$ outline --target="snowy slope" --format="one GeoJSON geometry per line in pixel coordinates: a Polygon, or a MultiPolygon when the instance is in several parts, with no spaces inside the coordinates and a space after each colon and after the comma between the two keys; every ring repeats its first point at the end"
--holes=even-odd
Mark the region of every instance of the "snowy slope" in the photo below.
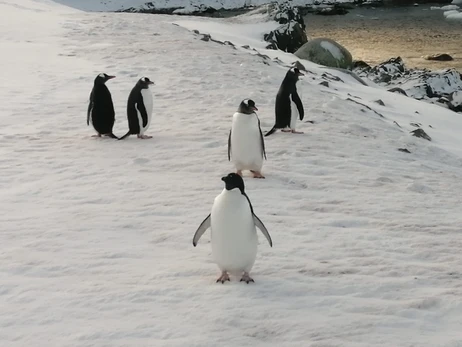
{"type": "MultiPolygon", "coordinates": [[[[330,89],[319,85],[323,68],[304,61],[311,72],[298,84],[310,123],[300,123],[304,135],[273,134],[266,139],[268,159],[263,169],[266,180],[245,179],[247,191],[256,212],[269,229],[275,246],[270,249],[260,234],[259,254],[252,274],[256,284],[241,284],[234,278],[224,285],[214,283],[219,272],[211,258],[208,231],[195,249],[191,243],[194,231],[210,210],[214,198],[223,188],[220,177],[233,170],[225,155],[232,114],[241,100],[248,97],[255,99],[264,132],[273,125],[274,96],[287,69],[272,61],[268,65],[250,51],[203,41],[185,28],[196,28],[218,39],[231,22],[155,15],[86,13],[67,9],[44,0],[0,1],[1,61],[6,82],[0,85],[0,165],[1,169],[0,346],[313,346],[438,346],[453,347],[462,345],[461,239],[462,147],[460,133],[462,118],[451,111],[371,87],[364,87],[341,73],[329,70],[330,74],[339,76],[347,83],[331,82],[330,89]],[[155,136],[152,140],[92,138],[85,112],[94,77],[102,71],[118,76],[108,83],[116,105],[116,135],[126,133],[125,102],[137,78],[145,75],[154,80],[154,121],[148,134],[155,136]],[[434,141],[430,142],[410,136],[411,122],[419,122],[434,141]],[[366,104],[384,116],[378,114],[346,98],[366,104]],[[399,152],[396,148],[409,148],[411,154],[399,152]],[[381,98],[386,107],[373,102],[381,98]]],[[[255,38],[249,40],[237,33],[232,40],[257,46],[255,38]]],[[[276,53],[282,61],[291,62],[292,56],[276,53]]]]}
{"type": "MultiPolygon", "coordinates": [[[[59,3],[64,4],[79,9],[87,11],[115,11],[130,8],[154,8],[158,9],[169,8],[188,8],[192,6],[197,6],[204,5],[208,7],[212,7],[218,9],[232,9],[241,8],[250,4],[256,6],[268,3],[274,1],[264,0],[155,0],[151,1],[145,0],[53,0],[59,3]]],[[[292,3],[298,6],[325,3],[340,3],[351,2],[351,0],[293,0],[292,3]]],[[[281,2],[284,0],[275,0],[281,2]]]]}

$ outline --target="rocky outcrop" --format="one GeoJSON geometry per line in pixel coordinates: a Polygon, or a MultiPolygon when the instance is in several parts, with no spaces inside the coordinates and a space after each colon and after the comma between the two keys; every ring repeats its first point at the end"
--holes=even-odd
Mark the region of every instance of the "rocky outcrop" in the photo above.
{"type": "Polygon", "coordinates": [[[454,59],[448,54],[444,53],[442,54],[437,54],[424,56],[424,59],[428,60],[439,61],[451,61],[454,59]]]}
{"type": "Polygon", "coordinates": [[[269,33],[264,35],[264,40],[269,42],[268,49],[279,49],[286,52],[293,53],[300,47],[308,41],[305,30],[306,27],[302,15],[297,9],[287,2],[282,4],[274,4],[273,11],[274,12],[273,19],[282,25],[269,33]]]}
{"type": "Polygon", "coordinates": [[[448,69],[435,71],[431,71],[427,69],[407,69],[400,57],[396,57],[375,66],[371,67],[365,63],[355,62],[353,70],[357,75],[363,78],[367,78],[380,85],[388,87],[390,91],[397,92],[419,100],[425,100],[434,103],[444,104],[449,108],[457,112],[462,112],[462,95],[462,75],[454,69],[448,69]]]}
{"type": "Polygon", "coordinates": [[[305,59],[324,66],[347,69],[351,69],[352,65],[352,55],[347,49],[333,40],[326,38],[318,38],[311,40],[298,49],[294,54],[301,59],[305,59]]]}

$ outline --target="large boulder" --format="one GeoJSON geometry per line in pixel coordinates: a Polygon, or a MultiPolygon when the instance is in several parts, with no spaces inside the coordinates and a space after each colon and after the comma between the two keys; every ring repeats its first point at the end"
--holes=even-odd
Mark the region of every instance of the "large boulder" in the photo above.
{"type": "Polygon", "coordinates": [[[308,41],[308,40],[305,30],[306,28],[302,14],[299,11],[297,7],[293,7],[289,2],[278,4],[279,3],[271,4],[271,9],[269,10],[272,14],[273,19],[281,25],[274,30],[264,35],[264,40],[270,43],[266,48],[273,49],[279,49],[283,51],[293,53],[300,47],[308,41]]]}
{"type": "Polygon", "coordinates": [[[332,67],[347,69],[351,69],[353,60],[350,52],[344,47],[335,41],[327,38],[317,38],[307,42],[294,53],[298,58],[308,60],[321,65],[332,67]]]}

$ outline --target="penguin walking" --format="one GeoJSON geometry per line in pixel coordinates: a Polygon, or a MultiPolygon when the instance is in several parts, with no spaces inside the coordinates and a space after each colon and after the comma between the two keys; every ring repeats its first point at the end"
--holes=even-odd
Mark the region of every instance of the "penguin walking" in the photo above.
{"type": "Polygon", "coordinates": [[[211,212],[200,225],[194,235],[193,240],[194,248],[207,229],[211,227],[211,236],[212,256],[221,271],[221,275],[216,282],[221,282],[230,281],[229,274],[238,276],[242,276],[240,281],[244,281],[247,283],[255,281],[250,277],[250,272],[256,259],[258,238],[257,239],[256,227],[258,227],[266,238],[272,248],[272,241],[268,231],[262,222],[255,214],[250,200],[245,192],[244,183],[242,177],[235,173],[231,173],[221,179],[225,182],[225,187],[221,193],[215,198],[211,212]]]}
{"type": "Polygon", "coordinates": [[[291,132],[297,134],[301,134],[304,132],[299,132],[295,130],[297,118],[303,121],[304,115],[304,109],[300,98],[297,92],[296,85],[299,79],[299,76],[305,75],[297,68],[292,66],[286,74],[277,94],[275,104],[275,124],[271,130],[264,135],[269,136],[278,129],[284,132],[291,132]]]}
{"type": "Polygon", "coordinates": [[[141,77],[131,91],[128,98],[127,105],[127,114],[129,130],[126,134],[118,139],[121,140],[135,133],[139,139],[148,139],[153,137],[144,134],[149,127],[151,122],[153,109],[153,101],[152,94],[149,89],[149,86],[155,83],[147,77],[141,77]]]}
{"type": "Polygon", "coordinates": [[[255,105],[254,101],[250,99],[244,99],[240,104],[233,116],[232,127],[229,134],[228,141],[228,157],[229,161],[232,159],[238,175],[242,176],[242,170],[250,170],[255,178],[265,178],[261,173],[264,158],[266,159],[265,145],[263,135],[260,126],[260,121],[256,113],[258,109],[255,105]]]}
{"type": "Polygon", "coordinates": [[[111,76],[101,72],[94,80],[94,85],[89,98],[89,103],[87,113],[87,126],[91,123],[94,129],[98,134],[91,137],[100,137],[103,135],[118,139],[113,133],[113,128],[115,120],[115,114],[114,107],[110,91],[105,84],[109,80],[115,78],[115,76],[111,76]]]}

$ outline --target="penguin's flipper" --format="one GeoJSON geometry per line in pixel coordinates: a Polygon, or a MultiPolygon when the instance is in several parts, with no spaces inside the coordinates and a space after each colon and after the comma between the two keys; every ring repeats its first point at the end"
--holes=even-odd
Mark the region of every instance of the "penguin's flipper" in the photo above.
{"type": "Polygon", "coordinates": [[[148,121],[148,117],[146,109],[143,101],[141,96],[141,98],[140,102],[138,102],[137,101],[136,106],[141,115],[142,121],[143,122],[142,126],[144,129],[147,125],[148,121]]]}
{"type": "Polygon", "coordinates": [[[243,193],[242,193],[246,198],[249,204],[250,209],[252,214],[255,226],[258,227],[267,239],[271,247],[272,247],[272,240],[270,236],[268,231],[261,220],[255,215],[252,204],[251,203],[249,198],[245,192],[243,193]]]}
{"type": "Polygon", "coordinates": [[[253,219],[256,227],[259,228],[268,241],[270,246],[271,248],[272,246],[272,240],[270,235],[268,231],[262,221],[253,213],[253,219]]]}
{"type": "Polygon", "coordinates": [[[193,243],[194,247],[196,246],[199,240],[204,233],[211,225],[211,214],[209,214],[203,221],[198,228],[194,235],[193,239],[193,243]]]}
{"type": "Polygon", "coordinates": [[[292,100],[296,105],[298,110],[300,120],[303,120],[304,116],[304,110],[302,102],[296,90],[291,94],[292,100]]]}
{"type": "Polygon", "coordinates": [[[230,130],[228,140],[228,159],[230,162],[231,152],[231,131],[233,130],[230,130]]]}
{"type": "Polygon", "coordinates": [[[265,147],[264,138],[260,125],[260,121],[258,117],[257,116],[258,121],[258,125],[260,134],[261,144],[262,156],[267,160],[265,147]]]}

